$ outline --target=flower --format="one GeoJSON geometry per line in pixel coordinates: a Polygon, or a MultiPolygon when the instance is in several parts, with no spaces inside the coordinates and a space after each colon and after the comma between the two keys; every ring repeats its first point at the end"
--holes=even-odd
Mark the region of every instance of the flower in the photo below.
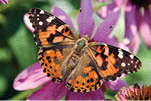
{"type": "Polygon", "coordinates": [[[4,4],[8,4],[9,0],[0,0],[0,3],[4,4]]]}
{"type": "Polygon", "coordinates": [[[143,85],[141,89],[140,86],[137,84],[134,85],[129,87],[123,88],[123,90],[121,89],[122,90],[115,95],[115,96],[117,100],[151,100],[151,84],[150,86],[144,85],[143,85]]]}
{"type": "Polygon", "coordinates": [[[134,54],[136,54],[139,48],[140,42],[140,38],[139,31],[140,31],[144,39],[145,44],[147,48],[150,48],[151,40],[151,14],[149,6],[151,4],[150,0],[138,0],[140,1],[132,0],[115,0],[110,4],[108,5],[103,7],[97,12],[100,17],[104,19],[106,19],[107,16],[113,13],[121,11],[121,10],[124,6],[125,16],[125,23],[126,29],[124,38],[123,43],[127,44],[127,45],[131,50],[134,54]],[[142,8],[144,8],[144,12],[142,14],[142,8]]]}
{"type": "MultiPolygon", "coordinates": [[[[37,100],[52,99],[50,100],[56,99],[60,99],[64,96],[66,96],[65,99],[68,100],[85,100],[92,99],[90,100],[100,99],[104,99],[104,97],[103,92],[99,89],[95,91],[83,94],[79,92],[72,92],[68,90],[65,86],[65,81],[64,81],[60,83],[56,83],[52,82],[50,78],[46,76],[39,62],[34,64],[20,73],[14,81],[13,89],[20,90],[20,91],[25,90],[32,89],[37,87],[42,86],[40,89],[33,93],[27,98],[30,100],[37,100]]],[[[89,33],[89,36],[91,36],[93,32],[94,26],[94,22],[92,14],[93,14],[93,10],[91,2],[91,0],[82,0],[81,3],[81,10],[78,15],[77,17],[77,21],[79,29],[80,36],[84,35],[89,33]]],[[[122,46],[122,45],[118,43],[116,39],[114,37],[110,36],[110,32],[112,31],[112,28],[109,27],[115,25],[114,20],[110,20],[110,18],[108,18],[101,24],[100,24],[96,31],[94,38],[95,41],[99,41],[109,43],[118,46],[122,46]]],[[[72,22],[68,16],[60,9],[56,7],[53,7],[51,13],[56,16],[63,21],[69,25],[70,25],[73,30],[75,29],[72,22]]],[[[121,87],[122,86],[127,86],[127,85],[123,80],[119,79],[115,81],[114,82],[114,86],[112,82],[109,82],[107,83],[110,88],[116,91],[118,91],[121,87]],[[120,85],[120,86],[116,86],[116,85],[120,85]],[[116,87],[116,89],[113,88],[116,87]]],[[[28,15],[27,13],[24,17],[25,23],[32,33],[33,31],[31,24],[28,19],[28,15]]],[[[113,13],[112,17],[116,19],[117,16],[113,16],[115,15],[113,13]]]]}

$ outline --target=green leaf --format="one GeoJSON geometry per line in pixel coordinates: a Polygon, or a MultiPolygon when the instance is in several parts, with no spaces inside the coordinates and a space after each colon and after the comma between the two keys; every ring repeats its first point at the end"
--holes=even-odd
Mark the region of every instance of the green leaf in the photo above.
{"type": "Polygon", "coordinates": [[[28,30],[27,32],[25,25],[21,25],[19,29],[8,41],[8,43],[13,51],[13,52],[17,59],[21,68],[23,69],[37,61],[38,61],[37,56],[37,49],[35,44],[34,41],[33,36],[31,39],[32,34],[30,31],[28,34],[28,30]],[[31,37],[30,35],[31,33],[31,37]]]}
{"type": "Polygon", "coordinates": [[[22,92],[21,92],[8,100],[21,100],[25,99],[31,94],[41,88],[42,87],[39,87],[31,90],[29,90],[22,92]]]}
{"type": "Polygon", "coordinates": [[[12,55],[9,49],[7,48],[0,48],[0,61],[3,62],[9,62],[11,59],[12,55]]]}

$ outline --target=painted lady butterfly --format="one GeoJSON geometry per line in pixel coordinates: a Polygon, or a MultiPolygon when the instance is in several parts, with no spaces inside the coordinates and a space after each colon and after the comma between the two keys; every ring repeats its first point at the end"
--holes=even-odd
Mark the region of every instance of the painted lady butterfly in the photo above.
{"type": "Polygon", "coordinates": [[[141,63],[139,59],[135,56],[128,52],[122,49],[113,46],[98,42],[94,42],[88,39],[90,38],[86,35],[85,35],[81,38],[76,34],[71,31],[69,27],[62,21],[56,17],[49,13],[39,9],[31,9],[28,14],[29,14],[29,18],[32,25],[34,29],[34,38],[36,43],[40,48],[39,54],[38,55],[39,61],[41,64],[43,68],[43,72],[47,74],[47,76],[51,78],[53,80],[51,81],[59,82],[63,81],[65,78],[66,82],[66,85],[71,91],[76,92],[85,92],[94,91],[98,89],[102,84],[104,79],[105,80],[114,80],[118,77],[119,77],[124,73],[135,72],[141,67],[141,63]]]}

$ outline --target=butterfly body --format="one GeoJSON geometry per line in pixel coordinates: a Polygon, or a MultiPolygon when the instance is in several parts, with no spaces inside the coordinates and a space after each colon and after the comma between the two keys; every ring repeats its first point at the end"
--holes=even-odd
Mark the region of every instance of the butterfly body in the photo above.
{"type": "Polygon", "coordinates": [[[43,68],[43,72],[54,81],[57,82],[61,82],[66,79],[66,85],[71,91],[76,92],[85,92],[94,91],[101,87],[103,80],[114,80],[118,77],[119,77],[124,73],[135,72],[141,67],[141,63],[139,59],[137,57],[130,53],[122,49],[106,44],[98,42],[95,42],[89,39],[88,35],[83,35],[80,39],[77,33],[76,35],[63,21],[49,13],[39,9],[33,9],[29,11],[29,19],[32,24],[34,29],[35,29],[34,34],[34,38],[36,43],[40,48],[38,56],[40,64],[41,64],[43,68]]]}

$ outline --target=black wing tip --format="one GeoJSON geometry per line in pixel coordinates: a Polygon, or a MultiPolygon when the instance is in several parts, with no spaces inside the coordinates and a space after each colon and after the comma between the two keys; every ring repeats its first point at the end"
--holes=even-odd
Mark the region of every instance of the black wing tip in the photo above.
{"type": "Polygon", "coordinates": [[[53,14],[51,14],[51,13],[46,11],[39,8],[33,8],[29,10],[28,14],[35,14],[33,13],[37,14],[41,14],[40,13],[42,10],[46,15],[50,15],[53,16],[53,14]]]}
{"type": "Polygon", "coordinates": [[[31,14],[35,12],[36,11],[41,11],[41,9],[39,8],[33,8],[29,10],[29,14],[31,14]]]}

